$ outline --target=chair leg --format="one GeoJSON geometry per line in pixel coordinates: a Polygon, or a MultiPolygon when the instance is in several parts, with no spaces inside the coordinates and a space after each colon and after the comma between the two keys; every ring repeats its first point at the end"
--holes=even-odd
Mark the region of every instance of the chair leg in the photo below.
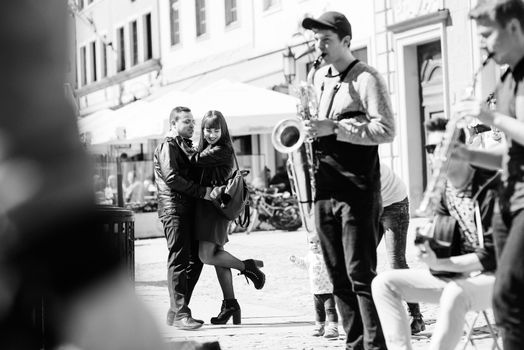
{"type": "Polygon", "coordinates": [[[472,338],[474,327],[478,319],[480,313],[476,313],[476,314],[470,325],[466,323],[466,324],[468,328],[466,332],[466,341],[464,344],[463,350],[466,350],[468,346],[468,343],[472,343],[470,344],[476,349],[475,343],[474,342],[472,338]]]}
{"type": "Polygon", "coordinates": [[[498,343],[498,334],[496,334],[493,328],[486,312],[487,311],[482,311],[484,317],[491,336],[493,340],[492,350],[501,350],[501,349],[498,343]]]}

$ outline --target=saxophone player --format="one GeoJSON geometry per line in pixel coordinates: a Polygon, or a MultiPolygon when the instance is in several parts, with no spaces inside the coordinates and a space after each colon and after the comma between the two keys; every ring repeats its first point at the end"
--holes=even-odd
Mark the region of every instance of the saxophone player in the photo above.
{"type": "Polygon", "coordinates": [[[520,0],[482,0],[470,13],[470,18],[476,21],[478,31],[484,46],[492,55],[495,62],[499,64],[506,64],[510,67],[503,76],[496,89],[496,110],[492,111],[474,103],[462,103],[456,110],[463,115],[475,116],[487,125],[494,126],[505,134],[507,142],[498,152],[481,152],[461,149],[462,158],[476,165],[494,168],[503,168],[503,183],[500,194],[500,212],[494,214],[494,236],[499,260],[493,298],[495,319],[502,332],[504,350],[524,349],[524,299],[522,292],[524,285],[524,254],[524,185],[524,2],[520,0]]]}
{"type": "Polygon", "coordinates": [[[313,30],[316,49],[322,53],[326,65],[317,70],[312,80],[318,97],[318,120],[304,122],[307,133],[314,141],[318,167],[315,177],[315,215],[316,225],[328,271],[334,286],[334,292],[347,336],[346,345],[348,349],[387,349],[371,293],[371,283],[376,274],[376,246],[380,240],[379,219],[382,211],[378,144],[391,142],[395,134],[395,124],[390,100],[385,82],[375,69],[356,59],[351,52],[352,28],[346,17],[339,12],[326,12],[318,18],[305,18],[302,23],[304,28],[313,30]]]}

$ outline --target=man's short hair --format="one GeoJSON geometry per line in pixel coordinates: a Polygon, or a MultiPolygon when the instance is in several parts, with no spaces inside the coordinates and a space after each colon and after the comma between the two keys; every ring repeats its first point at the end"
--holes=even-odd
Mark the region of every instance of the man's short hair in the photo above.
{"type": "Polygon", "coordinates": [[[514,18],[518,20],[523,31],[524,31],[524,1],[520,0],[479,0],[478,4],[470,11],[469,16],[470,18],[479,22],[485,22],[494,24],[496,23],[503,27],[512,19],[514,18]]]}
{"type": "Polygon", "coordinates": [[[177,106],[171,111],[169,119],[170,124],[173,124],[179,120],[182,112],[186,112],[190,113],[192,111],[187,107],[181,106],[177,106]]]}
{"type": "MultiPolygon", "coordinates": [[[[438,118],[433,118],[428,120],[424,123],[426,128],[427,132],[444,132],[446,131],[446,127],[448,123],[448,119],[437,117],[438,118]]],[[[462,143],[465,143],[466,136],[464,130],[460,128],[460,133],[458,141],[462,143]]]]}

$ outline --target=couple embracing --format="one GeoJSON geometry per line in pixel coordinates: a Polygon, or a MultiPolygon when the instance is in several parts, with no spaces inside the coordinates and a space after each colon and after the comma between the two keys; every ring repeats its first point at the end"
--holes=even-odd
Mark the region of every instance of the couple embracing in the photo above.
{"type": "Polygon", "coordinates": [[[261,261],[250,259],[241,261],[223,249],[228,240],[227,228],[229,221],[220,213],[211,200],[219,195],[217,187],[225,185],[234,170],[235,156],[232,142],[225,119],[221,112],[212,110],[206,113],[202,119],[200,141],[197,149],[193,148],[191,138],[194,132],[195,120],[189,108],[180,106],[173,109],[169,117],[170,133],[156,149],[154,155],[154,170],[158,193],[158,213],[163,226],[168,248],[168,274],[167,279],[170,298],[170,307],[167,314],[167,324],[182,329],[196,329],[201,327],[204,322],[192,317],[188,305],[204,264],[214,265],[224,299],[218,317],[211,318],[211,324],[225,324],[231,316],[235,324],[241,323],[241,315],[240,306],[235,298],[231,268],[235,269],[250,279],[256,289],[261,289],[265,282],[265,274],[258,268],[263,266],[261,261]]]}

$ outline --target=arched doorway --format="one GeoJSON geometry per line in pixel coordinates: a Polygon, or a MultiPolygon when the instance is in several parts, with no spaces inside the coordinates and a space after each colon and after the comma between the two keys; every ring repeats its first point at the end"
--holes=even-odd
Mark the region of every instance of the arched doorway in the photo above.
{"type": "MultiPolygon", "coordinates": [[[[444,105],[443,73],[442,64],[442,57],[441,44],[440,39],[432,42],[427,43],[417,46],[417,56],[419,76],[419,90],[420,112],[420,131],[423,145],[425,144],[426,136],[427,135],[424,124],[427,121],[433,118],[445,118],[444,105]]],[[[423,186],[425,189],[429,176],[429,167],[425,152],[422,153],[423,175],[423,186]]]]}

